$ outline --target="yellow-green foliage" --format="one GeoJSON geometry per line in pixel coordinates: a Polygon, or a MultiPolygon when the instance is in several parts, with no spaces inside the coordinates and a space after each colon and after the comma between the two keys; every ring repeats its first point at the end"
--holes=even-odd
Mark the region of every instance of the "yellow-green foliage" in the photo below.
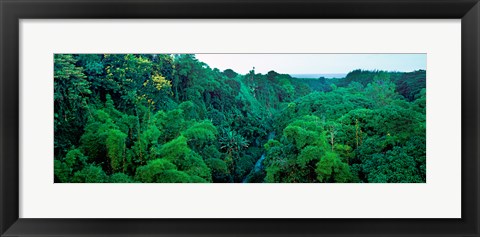
{"type": "Polygon", "coordinates": [[[155,75],[153,76],[152,77],[152,81],[154,85],[154,86],[157,90],[161,90],[166,88],[170,89],[171,87],[171,82],[167,80],[166,79],[166,78],[160,75],[155,75]]]}

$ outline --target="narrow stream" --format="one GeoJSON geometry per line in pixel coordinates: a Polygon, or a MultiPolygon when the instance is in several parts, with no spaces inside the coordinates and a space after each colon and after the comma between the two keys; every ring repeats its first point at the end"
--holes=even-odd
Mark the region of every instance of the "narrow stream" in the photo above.
{"type": "MultiPolygon", "coordinates": [[[[259,159],[256,162],[254,166],[250,172],[246,177],[245,175],[244,181],[243,179],[242,183],[247,183],[249,177],[254,174],[263,170],[264,169],[263,162],[266,156],[266,155],[264,152],[259,159]]],[[[268,135],[268,140],[274,139],[275,135],[275,132],[270,132],[268,135]]]]}

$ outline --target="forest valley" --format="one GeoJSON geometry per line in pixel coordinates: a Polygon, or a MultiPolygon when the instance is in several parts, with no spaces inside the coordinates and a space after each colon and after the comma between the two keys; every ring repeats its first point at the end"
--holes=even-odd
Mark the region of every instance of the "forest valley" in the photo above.
{"type": "Polygon", "coordinates": [[[139,54],[55,54],[54,62],[54,181],[62,183],[211,183],[394,183],[426,183],[426,71],[396,72],[355,70],[338,79],[320,78],[316,79],[296,78],[271,71],[266,74],[251,72],[243,76],[231,70],[219,71],[196,59],[195,55],[139,54]]]}

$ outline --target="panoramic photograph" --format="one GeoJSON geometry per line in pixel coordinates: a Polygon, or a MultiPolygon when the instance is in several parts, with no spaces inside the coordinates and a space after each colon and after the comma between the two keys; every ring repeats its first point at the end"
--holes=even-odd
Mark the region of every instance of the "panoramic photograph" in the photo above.
{"type": "Polygon", "coordinates": [[[54,183],[426,183],[426,54],[54,54],[54,183]]]}

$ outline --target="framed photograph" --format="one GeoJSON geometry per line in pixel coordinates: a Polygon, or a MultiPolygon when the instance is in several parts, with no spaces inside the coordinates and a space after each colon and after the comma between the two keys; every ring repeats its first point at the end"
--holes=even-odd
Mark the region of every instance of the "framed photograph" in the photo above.
{"type": "Polygon", "coordinates": [[[0,133],[1,186],[0,236],[274,236],[278,235],[293,236],[479,236],[479,65],[480,6],[477,0],[378,0],[373,1],[207,0],[192,1],[134,0],[49,0],[27,1],[0,0],[1,28],[0,133]]]}

